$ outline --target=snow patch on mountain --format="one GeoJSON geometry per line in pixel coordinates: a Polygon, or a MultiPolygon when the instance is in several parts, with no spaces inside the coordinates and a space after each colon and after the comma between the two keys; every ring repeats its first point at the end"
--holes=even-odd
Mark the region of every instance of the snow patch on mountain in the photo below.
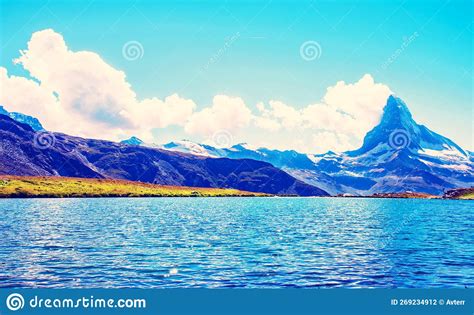
{"type": "Polygon", "coordinates": [[[133,145],[141,145],[145,143],[140,139],[134,136],[133,136],[128,139],[120,141],[120,143],[124,144],[133,145]]]}
{"type": "MultiPolygon", "coordinates": [[[[166,150],[178,152],[191,154],[200,156],[213,157],[218,157],[219,155],[207,149],[214,149],[214,148],[196,143],[188,140],[182,140],[180,141],[176,141],[172,142],[162,145],[162,148],[166,150]]],[[[217,152],[217,149],[214,150],[217,152]]]]}
{"type": "Polygon", "coordinates": [[[4,107],[0,105],[0,114],[8,116],[15,121],[29,125],[34,131],[39,131],[44,130],[43,126],[37,118],[20,113],[16,112],[8,112],[4,107]]]}
{"type": "Polygon", "coordinates": [[[224,157],[235,159],[251,159],[267,162],[289,173],[293,176],[309,184],[320,188],[334,195],[339,194],[368,195],[375,193],[413,191],[440,194],[446,189],[461,187],[469,187],[474,185],[474,153],[464,150],[451,140],[432,131],[426,127],[415,122],[406,104],[399,97],[389,96],[380,123],[368,132],[361,147],[356,150],[344,152],[329,152],[322,154],[303,154],[292,150],[282,151],[253,146],[246,143],[237,144],[229,148],[219,148],[186,140],[171,142],[164,145],[155,146],[166,150],[213,158],[224,157]]]}

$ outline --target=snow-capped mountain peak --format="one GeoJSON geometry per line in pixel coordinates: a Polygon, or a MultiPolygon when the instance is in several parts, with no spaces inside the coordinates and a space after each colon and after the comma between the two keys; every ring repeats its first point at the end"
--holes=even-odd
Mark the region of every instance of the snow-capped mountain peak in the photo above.
{"type": "Polygon", "coordinates": [[[37,118],[20,113],[16,112],[8,112],[4,107],[0,105],[0,114],[8,116],[12,119],[21,123],[23,123],[28,125],[35,131],[39,131],[44,130],[43,126],[37,118]]]}
{"type": "MultiPolygon", "coordinates": [[[[388,98],[379,124],[367,133],[362,146],[357,150],[346,152],[330,152],[316,155],[299,153],[295,151],[283,151],[252,147],[244,142],[227,149],[218,149],[208,146],[204,147],[205,153],[215,156],[237,159],[245,158],[264,161],[283,169],[299,179],[323,189],[333,194],[346,193],[364,195],[380,192],[414,191],[440,194],[445,189],[460,187],[469,187],[474,184],[474,170],[471,156],[451,140],[436,133],[415,121],[406,104],[399,98],[392,95],[388,98]]],[[[194,151],[187,149],[188,153],[194,151]]]]}
{"type": "Polygon", "coordinates": [[[214,152],[212,152],[218,149],[205,145],[196,143],[189,140],[181,140],[179,141],[175,141],[162,145],[162,148],[168,150],[178,152],[186,153],[195,155],[211,157],[215,157],[220,156],[214,152]]]}
{"type": "Polygon", "coordinates": [[[248,150],[257,151],[259,148],[256,146],[251,145],[247,143],[241,143],[234,145],[228,149],[235,151],[239,151],[248,150]]]}
{"type": "Polygon", "coordinates": [[[248,159],[264,161],[284,170],[300,180],[325,190],[333,194],[346,193],[360,195],[369,195],[373,193],[411,191],[440,194],[446,189],[461,187],[469,187],[474,185],[473,155],[464,150],[451,140],[436,133],[415,121],[407,105],[399,98],[393,95],[388,98],[379,124],[366,134],[362,147],[356,150],[345,152],[328,152],[324,154],[304,154],[291,150],[284,151],[253,147],[246,143],[237,144],[229,148],[219,148],[186,140],[171,142],[162,146],[163,149],[210,157],[226,157],[232,159],[248,159]]]}
{"type": "Polygon", "coordinates": [[[120,141],[120,143],[124,144],[133,145],[141,145],[145,143],[140,139],[134,136],[133,136],[128,139],[120,141]]]}
{"type": "Polygon", "coordinates": [[[413,118],[406,104],[399,98],[391,95],[388,99],[379,124],[366,134],[361,148],[347,153],[351,156],[359,156],[375,149],[379,151],[381,146],[386,150],[395,151],[404,150],[408,150],[416,154],[417,151],[432,150],[441,151],[452,150],[466,157],[468,156],[465,151],[452,141],[434,132],[422,125],[417,124],[413,118]]]}

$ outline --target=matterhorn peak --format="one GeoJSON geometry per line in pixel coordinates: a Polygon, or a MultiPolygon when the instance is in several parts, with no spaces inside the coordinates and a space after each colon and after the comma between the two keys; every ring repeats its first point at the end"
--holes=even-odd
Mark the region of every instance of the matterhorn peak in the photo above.
{"type": "Polygon", "coordinates": [[[393,95],[390,95],[384,108],[382,117],[379,124],[369,131],[365,137],[362,147],[357,150],[348,152],[347,153],[352,156],[364,154],[376,148],[385,148],[392,151],[409,150],[416,153],[420,150],[434,150],[438,151],[443,150],[454,150],[463,156],[467,156],[465,152],[456,144],[452,141],[432,131],[426,127],[415,122],[406,104],[399,98],[393,95]]]}
{"type": "Polygon", "coordinates": [[[380,126],[389,129],[412,129],[414,125],[417,125],[413,119],[409,109],[402,99],[393,95],[390,95],[384,108],[382,117],[380,122],[380,126]]]}

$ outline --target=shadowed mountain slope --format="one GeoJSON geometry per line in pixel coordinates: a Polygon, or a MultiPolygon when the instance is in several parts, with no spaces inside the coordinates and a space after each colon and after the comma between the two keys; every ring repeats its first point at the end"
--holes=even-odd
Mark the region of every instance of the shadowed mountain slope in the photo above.
{"type": "Polygon", "coordinates": [[[52,176],[62,176],[92,178],[107,178],[122,179],[167,185],[224,188],[232,188],[254,192],[262,192],[272,194],[291,194],[305,196],[323,196],[328,195],[325,191],[296,179],[290,175],[266,162],[245,159],[211,158],[139,146],[116,143],[108,141],[79,138],[59,133],[35,132],[30,126],[15,121],[4,115],[0,115],[0,174],[11,175],[52,176]]]}

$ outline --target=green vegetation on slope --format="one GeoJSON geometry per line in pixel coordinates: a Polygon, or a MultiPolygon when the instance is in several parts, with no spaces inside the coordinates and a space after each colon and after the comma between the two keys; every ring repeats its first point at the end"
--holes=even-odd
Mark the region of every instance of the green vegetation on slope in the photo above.
{"type": "Polygon", "coordinates": [[[450,199],[457,199],[474,200],[474,187],[470,187],[472,188],[461,188],[449,190],[444,194],[443,198],[450,199]]]}
{"type": "Polygon", "coordinates": [[[468,193],[470,194],[466,194],[459,197],[457,198],[459,199],[474,200],[474,193],[468,193]]]}
{"type": "Polygon", "coordinates": [[[178,197],[213,197],[236,196],[266,196],[265,194],[248,192],[232,189],[202,188],[191,187],[169,186],[156,185],[138,182],[120,180],[102,179],[90,179],[80,178],[58,177],[0,176],[0,198],[29,197],[56,197],[60,198],[73,197],[178,197]]]}

